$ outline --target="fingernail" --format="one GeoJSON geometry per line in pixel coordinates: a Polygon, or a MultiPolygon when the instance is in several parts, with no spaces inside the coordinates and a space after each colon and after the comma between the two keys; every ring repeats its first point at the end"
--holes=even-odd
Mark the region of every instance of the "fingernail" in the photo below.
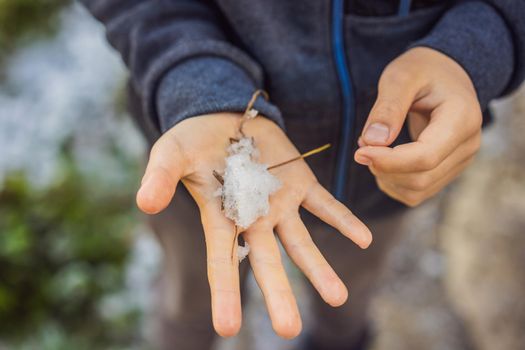
{"type": "Polygon", "coordinates": [[[387,141],[389,136],[389,128],[387,125],[380,123],[372,123],[366,130],[364,136],[367,142],[378,143],[383,143],[387,141]]]}
{"type": "Polygon", "coordinates": [[[371,159],[367,157],[360,154],[356,154],[355,157],[356,162],[363,165],[370,166],[372,163],[371,159]]]}

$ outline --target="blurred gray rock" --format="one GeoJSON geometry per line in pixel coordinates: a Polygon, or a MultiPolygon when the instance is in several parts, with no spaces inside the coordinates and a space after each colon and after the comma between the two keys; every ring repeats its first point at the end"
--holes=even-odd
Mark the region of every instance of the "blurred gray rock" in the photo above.
{"type": "Polygon", "coordinates": [[[477,350],[512,350],[525,349],[525,198],[525,140],[523,136],[525,129],[525,90],[523,90],[504,103],[494,106],[498,112],[496,127],[489,141],[502,147],[499,153],[484,152],[463,177],[454,192],[449,195],[444,206],[444,218],[439,229],[443,249],[449,261],[445,280],[449,298],[464,321],[471,339],[477,350]]]}

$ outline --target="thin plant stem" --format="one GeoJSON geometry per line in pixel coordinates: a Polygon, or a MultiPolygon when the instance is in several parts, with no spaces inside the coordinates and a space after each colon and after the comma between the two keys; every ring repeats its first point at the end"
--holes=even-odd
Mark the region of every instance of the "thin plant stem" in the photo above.
{"type": "Polygon", "coordinates": [[[274,169],[300,159],[303,159],[310,156],[321,152],[331,147],[331,144],[326,144],[324,145],[319,147],[315,149],[309,151],[296,157],[269,167],[268,166],[268,170],[274,169]]]}
{"type": "Polygon", "coordinates": [[[238,227],[239,226],[235,225],[234,233],[234,237],[232,246],[231,251],[231,258],[233,262],[234,256],[234,252],[235,246],[237,242],[239,233],[238,227]]]}
{"type": "Polygon", "coordinates": [[[255,111],[255,115],[254,116],[250,116],[250,112],[251,112],[254,104],[258,97],[261,95],[267,100],[269,99],[269,96],[267,92],[263,90],[256,90],[252,96],[249,102],[241,119],[239,126],[239,132],[244,138],[245,136],[243,129],[244,124],[247,120],[255,118],[257,116],[258,112],[254,110],[255,111]]]}
{"type": "Polygon", "coordinates": [[[224,177],[215,170],[213,170],[212,173],[216,180],[222,185],[224,185],[224,177]]]}

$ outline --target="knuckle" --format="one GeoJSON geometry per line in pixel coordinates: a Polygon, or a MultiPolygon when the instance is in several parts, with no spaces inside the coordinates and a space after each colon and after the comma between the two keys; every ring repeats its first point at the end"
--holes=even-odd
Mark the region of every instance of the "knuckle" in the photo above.
{"type": "Polygon", "coordinates": [[[329,194],[327,194],[325,201],[325,205],[327,210],[331,211],[336,209],[338,207],[339,203],[339,202],[333,195],[329,194]]]}
{"type": "Polygon", "coordinates": [[[481,109],[479,103],[477,99],[473,98],[471,102],[470,103],[466,102],[464,103],[468,103],[468,108],[466,112],[466,114],[470,117],[466,119],[470,122],[469,126],[475,130],[480,129],[482,125],[483,119],[483,117],[481,109]]]}
{"type": "Polygon", "coordinates": [[[475,159],[475,156],[472,156],[468,158],[467,159],[465,162],[464,168],[465,168],[473,163],[475,159]]]}
{"type": "Polygon", "coordinates": [[[292,227],[293,227],[293,225],[297,220],[301,220],[300,217],[298,210],[293,211],[287,210],[289,211],[282,211],[282,213],[279,218],[277,225],[278,228],[285,229],[292,227]]]}
{"type": "Polygon", "coordinates": [[[298,186],[289,186],[287,189],[289,193],[289,197],[293,199],[295,201],[300,203],[303,199],[305,196],[304,190],[302,187],[298,186]]]}
{"type": "Polygon", "coordinates": [[[294,255],[299,251],[304,250],[309,247],[312,243],[312,238],[308,235],[304,235],[304,236],[294,241],[290,242],[290,243],[287,248],[287,250],[290,256],[294,255]]]}
{"type": "Polygon", "coordinates": [[[464,94],[459,98],[455,99],[455,108],[458,114],[463,117],[461,119],[462,123],[462,127],[465,132],[469,132],[480,129],[482,124],[483,120],[482,112],[478,101],[476,97],[469,97],[464,94]]]}
{"type": "Polygon", "coordinates": [[[393,116],[397,116],[403,113],[401,102],[396,98],[390,98],[388,99],[381,99],[376,109],[375,116],[383,120],[387,120],[393,116]]]}
{"type": "Polygon", "coordinates": [[[152,147],[152,151],[158,152],[163,151],[167,151],[171,153],[178,152],[180,147],[178,140],[174,136],[170,136],[166,135],[167,136],[163,136],[156,141],[152,147]]]}
{"type": "Polygon", "coordinates": [[[402,86],[408,83],[412,80],[412,76],[411,72],[406,69],[401,68],[394,64],[389,64],[386,68],[382,76],[381,77],[381,81],[390,85],[395,85],[402,86]]]}
{"type": "Polygon", "coordinates": [[[405,192],[402,196],[401,201],[405,204],[410,207],[415,207],[421,204],[424,200],[423,196],[420,194],[416,192],[405,192]]]}
{"type": "Polygon", "coordinates": [[[346,207],[337,200],[334,196],[330,195],[330,196],[327,200],[326,205],[326,209],[330,212],[334,214],[335,218],[335,224],[340,227],[343,226],[352,219],[353,215],[350,211],[346,209],[346,207]]]}
{"type": "Polygon", "coordinates": [[[402,202],[406,205],[411,208],[414,208],[418,206],[419,204],[419,202],[414,200],[404,198],[403,200],[402,198],[402,202]]]}
{"type": "Polygon", "coordinates": [[[176,136],[170,135],[164,135],[158,140],[154,144],[151,149],[150,155],[157,155],[166,154],[170,155],[171,159],[176,159],[180,165],[186,165],[189,159],[185,149],[182,145],[181,141],[176,136]]]}
{"type": "Polygon", "coordinates": [[[150,159],[152,158],[161,151],[162,147],[162,146],[159,140],[151,147],[150,151],[149,156],[150,154],[150,159]]]}
{"type": "Polygon", "coordinates": [[[476,113],[475,111],[476,119],[476,129],[480,129],[482,128],[483,120],[483,116],[481,110],[479,106],[479,104],[477,104],[476,113]]]}
{"type": "Polygon", "coordinates": [[[474,154],[478,152],[481,146],[481,132],[478,132],[475,136],[471,144],[470,150],[470,154],[474,154]]]}
{"type": "Polygon", "coordinates": [[[401,201],[406,205],[411,208],[414,208],[419,204],[405,200],[401,201]]]}
{"type": "Polygon", "coordinates": [[[355,220],[355,216],[354,215],[350,210],[345,207],[343,209],[342,204],[339,209],[338,214],[336,220],[336,224],[338,228],[340,231],[344,231],[345,227],[348,227],[351,222],[355,220]]]}
{"type": "Polygon", "coordinates": [[[233,227],[231,231],[228,229],[219,224],[210,223],[205,226],[205,234],[210,237],[206,238],[209,239],[211,243],[216,244],[219,246],[219,244],[222,240],[231,238],[233,239],[234,234],[233,229],[233,227]]]}
{"type": "Polygon", "coordinates": [[[265,255],[254,256],[254,260],[256,264],[260,264],[261,266],[265,266],[265,268],[275,273],[280,273],[283,269],[281,260],[279,255],[276,256],[270,255],[265,254],[265,255]]]}
{"type": "Polygon", "coordinates": [[[436,153],[432,152],[427,152],[429,153],[421,153],[416,159],[416,161],[419,165],[419,169],[424,171],[427,170],[431,170],[435,168],[439,163],[439,158],[436,153]]]}
{"type": "Polygon", "coordinates": [[[264,234],[269,232],[273,232],[274,226],[275,226],[270,217],[266,216],[267,217],[264,216],[259,218],[249,227],[247,231],[249,235],[256,234],[264,234]]]}
{"type": "Polygon", "coordinates": [[[376,159],[372,165],[369,168],[370,171],[376,178],[384,176],[391,172],[391,166],[388,165],[386,161],[376,159]]]}
{"type": "Polygon", "coordinates": [[[411,189],[417,191],[421,191],[425,190],[430,186],[431,182],[430,177],[427,175],[423,174],[419,174],[419,175],[414,176],[410,179],[409,183],[411,189]]]}
{"type": "Polygon", "coordinates": [[[231,263],[231,261],[230,257],[216,255],[214,256],[210,256],[208,259],[208,265],[211,271],[220,271],[224,269],[229,267],[231,263]]]}
{"type": "Polygon", "coordinates": [[[381,191],[385,193],[388,193],[388,188],[384,181],[378,180],[377,183],[378,186],[381,191]]]}
{"type": "Polygon", "coordinates": [[[378,177],[382,177],[384,178],[389,176],[390,174],[395,173],[397,169],[395,164],[391,164],[387,161],[378,161],[374,163],[374,166],[376,170],[376,172],[375,176],[378,177]]]}
{"type": "Polygon", "coordinates": [[[402,196],[401,195],[398,190],[394,186],[387,182],[383,181],[377,181],[378,186],[381,191],[387,195],[393,198],[397,198],[402,196]]]}
{"type": "MultiPolygon", "coordinates": [[[[471,104],[469,101],[469,99],[465,99],[464,96],[460,92],[458,97],[457,97],[452,100],[454,104],[455,113],[456,113],[460,116],[464,117],[470,115],[472,112],[471,107],[470,109],[471,104]]],[[[464,122],[469,120],[463,120],[464,122]]]]}
{"type": "Polygon", "coordinates": [[[421,196],[420,192],[411,190],[401,190],[403,189],[395,190],[391,189],[389,185],[382,181],[377,181],[378,186],[382,192],[396,199],[409,207],[414,207],[418,205],[423,201],[423,197],[421,196]]]}
{"type": "Polygon", "coordinates": [[[374,164],[368,167],[369,172],[376,177],[380,176],[382,172],[381,170],[381,166],[379,163],[378,165],[374,164]]]}
{"type": "Polygon", "coordinates": [[[355,218],[354,214],[349,210],[346,210],[340,218],[341,225],[343,225],[347,223],[352,222],[355,218]]]}

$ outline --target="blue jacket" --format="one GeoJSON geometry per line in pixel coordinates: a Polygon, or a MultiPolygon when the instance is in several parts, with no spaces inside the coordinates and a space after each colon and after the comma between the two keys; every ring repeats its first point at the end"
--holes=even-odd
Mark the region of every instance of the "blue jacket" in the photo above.
{"type": "MultiPolygon", "coordinates": [[[[312,158],[309,162],[322,184],[332,189],[356,214],[366,218],[402,207],[379,190],[367,168],[356,164],[352,159],[360,133],[377,94],[377,83],[384,66],[410,47],[425,46],[441,51],[458,62],[470,76],[476,89],[481,107],[486,111],[489,101],[510,92],[520,84],[525,74],[525,0],[448,1],[366,0],[304,0],[300,1],[258,0],[83,0],[88,9],[106,25],[108,40],[120,53],[130,71],[130,105],[142,129],[151,141],[183,119],[202,114],[224,111],[242,112],[256,87],[269,91],[270,102],[258,99],[255,108],[282,126],[301,152],[326,143],[336,144],[332,151],[312,158]]],[[[396,142],[409,142],[406,127],[396,142]]]]}

